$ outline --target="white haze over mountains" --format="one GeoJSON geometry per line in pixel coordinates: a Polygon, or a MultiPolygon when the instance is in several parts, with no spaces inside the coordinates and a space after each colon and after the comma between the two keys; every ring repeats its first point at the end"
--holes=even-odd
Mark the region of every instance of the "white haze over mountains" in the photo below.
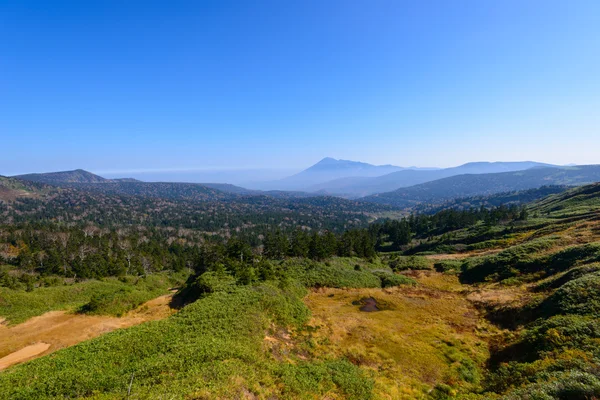
{"type": "Polygon", "coordinates": [[[106,172],[101,175],[110,178],[128,177],[148,182],[228,183],[256,190],[269,190],[302,191],[311,193],[332,195],[350,198],[358,198],[378,193],[393,191],[397,189],[458,175],[495,173],[519,171],[537,167],[556,167],[553,165],[529,161],[519,162],[473,162],[450,168],[423,168],[388,165],[374,165],[356,161],[342,160],[326,157],[317,163],[300,172],[283,169],[250,169],[244,170],[234,169],[226,170],[222,169],[152,170],[145,170],[122,172],[106,172]]]}
{"type": "Polygon", "coordinates": [[[529,161],[519,162],[474,162],[455,167],[442,169],[438,168],[427,168],[403,167],[388,165],[377,166],[360,162],[325,158],[318,163],[303,171],[283,179],[257,184],[249,188],[265,190],[291,190],[333,195],[351,198],[357,198],[376,193],[386,192],[409,186],[462,174],[478,174],[508,172],[524,170],[536,167],[548,167],[553,165],[529,161]]]}
{"type": "Polygon", "coordinates": [[[199,183],[228,183],[236,185],[252,187],[255,182],[271,181],[285,178],[299,171],[287,169],[212,169],[184,169],[162,170],[107,171],[93,171],[107,178],[121,178],[125,177],[132,178],[147,182],[176,182],[199,183]]]}

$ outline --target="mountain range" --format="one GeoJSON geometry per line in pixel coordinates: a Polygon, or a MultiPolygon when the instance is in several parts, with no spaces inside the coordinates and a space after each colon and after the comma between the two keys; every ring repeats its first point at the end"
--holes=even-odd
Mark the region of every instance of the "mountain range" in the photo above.
{"type": "Polygon", "coordinates": [[[391,191],[401,188],[461,174],[479,174],[518,171],[536,167],[549,167],[554,165],[530,161],[516,162],[473,162],[450,168],[432,168],[402,167],[391,165],[374,165],[366,163],[346,160],[338,160],[327,157],[310,167],[296,174],[280,180],[260,183],[252,187],[256,189],[298,190],[311,193],[333,195],[348,198],[359,198],[373,194],[391,191]]]}
{"type": "Polygon", "coordinates": [[[311,192],[317,192],[351,198],[365,197],[372,194],[386,192],[405,187],[458,175],[469,174],[481,174],[519,171],[537,167],[547,167],[553,165],[528,161],[523,162],[474,162],[455,167],[435,170],[413,169],[408,169],[394,172],[380,176],[367,178],[363,177],[347,177],[326,182],[311,186],[307,190],[311,192]]]}
{"type": "Polygon", "coordinates": [[[521,191],[551,185],[573,186],[600,181],[600,165],[574,166],[566,167],[530,161],[518,162],[474,162],[451,168],[439,169],[406,168],[389,165],[378,166],[359,162],[326,158],[318,163],[299,173],[282,180],[272,182],[266,187],[273,190],[256,190],[225,183],[144,182],[129,178],[108,179],[80,169],[69,171],[20,175],[14,177],[11,190],[4,188],[4,197],[13,197],[20,189],[15,182],[28,182],[121,195],[139,195],[161,198],[199,200],[224,200],[239,196],[266,196],[276,198],[302,198],[320,196],[335,196],[402,209],[411,209],[441,205],[457,198],[492,195],[497,193],[521,191]],[[304,191],[284,189],[305,186],[304,191]],[[327,181],[332,176],[339,177],[327,181]]]}

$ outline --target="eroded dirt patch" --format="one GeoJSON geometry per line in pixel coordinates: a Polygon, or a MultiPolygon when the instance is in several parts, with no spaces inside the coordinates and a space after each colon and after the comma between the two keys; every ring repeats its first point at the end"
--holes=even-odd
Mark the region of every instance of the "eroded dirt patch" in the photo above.
{"type": "Polygon", "coordinates": [[[7,368],[15,364],[32,359],[101,335],[117,329],[133,326],[148,321],[162,319],[174,313],[169,304],[173,294],[169,294],[151,300],[122,317],[102,316],[91,316],[71,313],[64,311],[53,311],[31,319],[21,324],[9,327],[0,323],[0,370],[7,368]]]}
{"type": "Polygon", "coordinates": [[[0,359],[0,371],[8,367],[17,363],[23,362],[35,357],[45,352],[50,348],[50,344],[42,342],[27,346],[0,359]]]}
{"type": "Polygon", "coordinates": [[[361,299],[360,303],[364,304],[360,307],[360,311],[367,312],[373,312],[381,310],[378,308],[377,301],[376,299],[372,297],[368,297],[368,298],[361,299]]]}

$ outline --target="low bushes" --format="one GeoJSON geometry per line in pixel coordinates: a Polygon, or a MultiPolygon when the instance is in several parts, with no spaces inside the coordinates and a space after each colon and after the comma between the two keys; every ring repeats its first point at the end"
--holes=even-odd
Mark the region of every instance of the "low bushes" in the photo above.
{"type": "Polygon", "coordinates": [[[421,256],[396,256],[389,261],[389,265],[391,269],[397,272],[407,270],[432,270],[432,262],[425,257],[421,256]]]}
{"type": "Polygon", "coordinates": [[[600,312],[600,272],[594,272],[568,282],[563,285],[547,298],[541,306],[542,313],[547,316],[561,314],[574,314],[585,315],[596,314],[600,312]]]}
{"type": "Polygon", "coordinates": [[[19,289],[0,288],[0,316],[5,317],[10,323],[15,324],[49,311],[64,309],[71,309],[86,313],[116,315],[124,313],[142,303],[167,292],[169,288],[182,283],[185,279],[184,272],[175,274],[158,273],[145,277],[106,278],[102,280],[91,280],[83,282],[36,288],[30,291],[19,289]]]}
{"type": "Polygon", "coordinates": [[[523,244],[511,247],[495,255],[477,258],[466,261],[462,267],[461,281],[469,283],[488,281],[499,281],[523,275],[534,274],[541,274],[545,276],[553,275],[567,270],[575,266],[600,260],[600,244],[594,243],[577,246],[572,246],[547,255],[541,253],[553,247],[558,238],[542,238],[523,244]]]}
{"type": "Polygon", "coordinates": [[[385,271],[379,271],[374,273],[381,281],[381,287],[384,288],[405,285],[417,285],[415,280],[404,275],[399,274],[395,274],[385,271]]]}
{"type": "Polygon", "coordinates": [[[405,284],[414,284],[415,281],[407,277],[393,274],[391,270],[379,264],[365,265],[356,264],[354,265],[350,262],[343,263],[343,259],[321,262],[303,259],[292,259],[284,261],[281,265],[281,268],[287,276],[298,281],[306,287],[356,288],[371,288],[395,286],[405,284]]]}
{"type": "Polygon", "coordinates": [[[456,273],[460,272],[463,262],[459,260],[442,260],[435,263],[434,264],[434,268],[437,272],[452,273],[456,273]]]}
{"type": "Polygon", "coordinates": [[[81,398],[101,394],[104,399],[126,397],[132,377],[131,398],[159,398],[163,396],[171,398],[242,398],[249,395],[261,398],[296,398],[298,393],[311,398],[340,397],[367,399],[371,397],[372,381],[361,369],[343,360],[305,361],[288,354],[296,362],[278,361],[264,350],[264,338],[268,331],[291,327],[299,327],[307,321],[309,312],[301,300],[305,290],[297,285],[290,285],[285,288],[268,283],[255,286],[240,286],[230,292],[218,291],[201,298],[167,319],[112,332],[97,338],[12,368],[0,374],[0,393],[7,398],[17,399],[81,398]]]}

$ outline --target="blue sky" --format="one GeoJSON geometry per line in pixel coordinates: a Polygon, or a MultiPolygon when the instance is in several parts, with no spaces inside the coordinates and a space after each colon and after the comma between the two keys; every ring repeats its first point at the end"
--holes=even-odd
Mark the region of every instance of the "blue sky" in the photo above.
{"type": "Polygon", "coordinates": [[[300,169],[326,156],[383,164],[430,166],[450,166],[478,160],[533,160],[557,163],[600,163],[600,2],[539,0],[467,1],[334,0],[270,1],[6,1],[0,3],[0,136],[2,147],[0,174],[84,168],[95,172],[194,169],[300,169]]]}

